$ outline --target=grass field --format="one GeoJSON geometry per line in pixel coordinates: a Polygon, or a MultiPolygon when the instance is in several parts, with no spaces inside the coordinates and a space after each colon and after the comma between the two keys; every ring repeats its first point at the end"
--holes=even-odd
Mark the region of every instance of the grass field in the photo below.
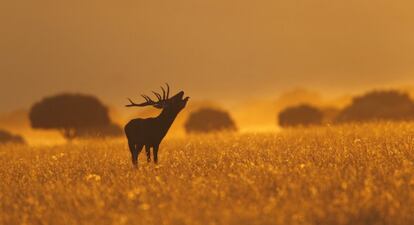
{"type": "Polygon", "coordinates": [[[133,169],[130,163],[130,155],[124,140],[108,141],[88,141],[53,147],[0,146],[0,224],[218,224],[414,224],[414,124],[404,123],[383,123],[377,124],[287,130],[279,133],[260,134],[222,135],[203,137],[192,137],[187,140],[169,139],[162,144],[160,151],[160,165],[147,164],[141,152],[139,169],[133,169]]]}

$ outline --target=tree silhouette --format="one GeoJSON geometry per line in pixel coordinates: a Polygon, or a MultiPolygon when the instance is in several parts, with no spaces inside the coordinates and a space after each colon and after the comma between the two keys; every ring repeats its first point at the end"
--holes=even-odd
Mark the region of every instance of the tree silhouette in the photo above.
{"type": "Polygon", "coordinates": [[[390,90],[392,91],[376,91],[370,92],[364,95],[359,97],[355,97],[350,105],[342,110],[336,119],[337,122],[350,122],[380,120],[409,120],[414,119],[414,103],[407,94],[396,91],[390,90]]]}
{"type": "Polygon", "coordinates": [[[0,144],[14,143],[23,144],[25,143],[24,139],[21,136],[12,134],[4,130],[0,130],[0,144]]]}
{"type": "Polygon", "coordinates": [[[64,137],[70,140],[76,137],[85,136],[86,134],[91,135],[101,134],[100,130],[104,130],[106,127],[114,126],[111,122],[108,113],[108,109],[96,98],[92,96],[80,94],[62,94],[45,98],[32,106],[29,116],[32,128],[49,129],[57,129],[62,133],[64,137]]]}
{"type": "Polygon", "coordinates": [[[191,113],[184,126],[187,133],[204,133],[222,131],[233,131],[237,130],[235,123],[228,112],[217,109],[209,108],[201,108],[195,112],[191,113]]]}
{"type": "Polygon", "coordinates": [[[302,104],[297,106],[289,107],[281,111],[278,116],[279,125],[283,127],[300,126],[300,125],[304,126],[315,125],[321,124],[323,119],[323,113],[318,109],[312,106],[306,104],[302,104]]]}

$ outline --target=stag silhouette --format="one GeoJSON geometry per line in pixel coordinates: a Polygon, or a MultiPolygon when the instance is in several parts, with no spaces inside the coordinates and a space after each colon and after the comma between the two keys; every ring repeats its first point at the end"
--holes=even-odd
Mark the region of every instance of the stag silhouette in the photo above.
{"type": "Polygon", "coordinates": [[[158,109],[163,109],[157,117],[144,119],[140,118],[134,119],[127,124],[124,129],[127,137],[133,165],[137,168],[138,162],[138,156],[144,146],[147,154],[147,161],[151,162],[150,149],[153,148],[154,163],[158,163],[158,152],[159,146],[179,112],[186,106],[189,97],[184,98],[184,92],[182,91],[171,97],[169,97],[170,88],[168,84],[166,84],[167,88],[167,92],[162,86],[161,88],[163,95],[153,91],[153,94],[157,97],[158,101],[153,101],[148,95],[140,95],[146,100],[144,103],[136,104],[130,99],[128,99],[130,103],[125,107],[139,107],[152,106],[158,109]]]}

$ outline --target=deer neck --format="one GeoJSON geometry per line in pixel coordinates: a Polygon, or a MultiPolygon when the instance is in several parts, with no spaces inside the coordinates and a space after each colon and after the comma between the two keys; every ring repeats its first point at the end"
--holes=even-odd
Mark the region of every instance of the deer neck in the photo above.
{"type": "Polygon", "coordinates": [[[158,117],[157,117],[160,122],[161,127],[163,128],[163,129],[165,135],[169,129],[177,116],[179,112],[180,111],[176,111],[165,109],[163,109],[161,113],[160,113],[158,117]]]}

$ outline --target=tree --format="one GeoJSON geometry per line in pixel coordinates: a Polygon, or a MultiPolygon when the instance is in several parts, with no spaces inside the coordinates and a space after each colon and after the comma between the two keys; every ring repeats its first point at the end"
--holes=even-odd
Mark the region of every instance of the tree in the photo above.
{"type": "Polygon", "coordinates": [[[357,122],[377,120],[410,120],[414,119],[414,103],[407,94],[396,91],[390,90],[392,91],[376,91],[370,92],[362,96],[354,98],[351,104],[342,110],[336,119],[337,122],[357,122]]]}
{"type": "Polygon", "coordinates": [[[21,136],[12,134],[4,130],[0,130],[0,144],[14,143],[19,144],[24,144],[25,142],[24,140],[21,136]]]}
{"type": "Polygon", "coordinates": [[[278,116],[279,125],[283,127],[300,126],[300,125],[304,126],[315,125],[321,124],[323,119],[323,113],[318,109],[312,106],[305,104],[301,104],[301,105],[289,107],[281,111],[278,116]]]}
{"type": "Polygon", "coordinates": [[[223,131],[236,131],[237,129],[235,123],[228,112],[222,110],[210,108],[202,108],[192,113],[191,113],[184,126],[187,133],[203,133],[223,131]]]}
{"type": "Polygon", "coordinates": [[[80,94],[62,94],[45,98],[41,101],[33,105],[29,114],[30,121],[33,128],[44,129],[57,129],[62,133],[64,137],[70,140],[77,137],[94,134],[94,135],[99,134],[106,128],[116,126],[111,123],[111,121],[109,117],[108,110],[98,99],[92,96],[80,94]]]}

